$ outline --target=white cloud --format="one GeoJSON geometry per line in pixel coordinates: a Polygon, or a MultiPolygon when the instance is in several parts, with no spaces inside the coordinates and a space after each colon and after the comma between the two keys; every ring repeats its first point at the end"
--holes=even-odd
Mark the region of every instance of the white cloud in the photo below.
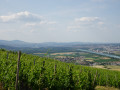
{"type": "Polygon", "coordinates": [[[80,17],[82,18],[77,18],[73,21],[74,22],[70,24],[72,25],[67,26],[67,30],[70,31],[68,30],[73,31],[76,30],[74,31],[88,30],[99,30],[103,29],[104,25],[104,24],[103,20],[99,17],[80,17]]]}
{"type": "Polygon", "coordinates": [[[105,23],[103,22],[98,22],[98,25],[103,25],[105,23]]]}
{"type": "Polygon", "coordinates": [[[76,18],[75,20],[76,22],[80,22],[81,20],[81,22],[85,21],[89,22],[99,20],[99,17],[82,17],[80,18],[76,18]]]}
{"type": "Polygon", "coordinates": [[[50,22],[47,23],[49,24],[56,24],[58,22],[52,21],[50,22]]]}
{"type": "Polygon", "coordinates": [[[45,25],[49,25],[56,24],[56,22],[54,21],[46,21],[42,20],[44,21],[34,23],[33,21],[32,23],[30,22],[25,24],[25,26],[29,27],[30,26],[36,26],[45,25]]]}
{"type": "Polygon", "coordinates": [[[55,28],[48,28],[49,31],[53,31],[57,29],[55,28]]]}
{"type": "Polygon", "coordinates": [[[73,29],[78,29],[82,27],[80,26],[68,26],[67,28],[68,30],[73,29]]]}
{"type": "Polygon", "coordinates": [[[35,14],[33,14],[27,11],[23,11],[25,12],[20,12],[9,15],[5,16],[0,16],[0,20],[3,22],[9,22],[18,21],[31,22],[41,21],[42,18],[43,17],[35,14]]]}
{"type": "Polygon", "coordinates": [[[40,21],[42,22],[38,23],[39,25],[44,24],[56,24],[56,22],[54,21],[40,21]]]}
{"type": "Polygon", "coordinates": [[[25,26],[35,26],[37,24],[35,23],[26,23],[25,26]]]}
{"type": "Polygon", "coordinates": [[[50,21],[44,18],[44,17],[37,14],[34,14],[27,11],[23,11],[25,12],[20,12],[7,15],[1,16],[0,17],[0,22],[6,23],[7,21],[7,23],[10,22],[8,23],[15,22],[14,24],[16,24],[16,22],[22,22],[20,23],[18,24],[20,25],[25,25],[22,27],[26,26],[24,27],[32,27],[37,26],[44,27],[48,27],[48,26],[56,24],[56,22],[54,21],[50,21]]]}

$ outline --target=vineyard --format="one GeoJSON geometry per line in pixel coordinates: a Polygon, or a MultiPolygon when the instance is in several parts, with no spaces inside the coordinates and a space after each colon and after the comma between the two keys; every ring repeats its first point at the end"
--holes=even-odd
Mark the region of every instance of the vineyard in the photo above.
{"type": "MultiPolygon", "coordinates": [[[[66,63],[55,60],[49,58],[45,58],[28,54],[26,54],[22,53],[20,59],[19,71],[18,84],[17,90],[54,90],[52,89],[59,90],[94,90],[94,89],[97,85],[102,86],[108,86],[113,87],[120,88],[120,72],[116,71],[112,71],[103,69],[99,69],[85,66],[75,65],[70,63],[66,63]]],[[[16,82],[17,65],[18,59],[18,54],[17,52],[7,51],[3,49],[0,49],[0,90],[15,90],[16,82]]]]}

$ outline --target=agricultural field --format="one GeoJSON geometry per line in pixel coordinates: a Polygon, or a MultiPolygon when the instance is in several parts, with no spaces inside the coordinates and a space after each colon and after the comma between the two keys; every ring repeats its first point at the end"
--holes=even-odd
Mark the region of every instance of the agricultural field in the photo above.
{"type": "Polygon", "coordinates": [[[37,90],[41,89],[54,90],[77,90],[94,90],[96,86],[105,86],[117,88],[119,89],[120,87],[120,72],[116,71],[109,70],[96,68],[86,66],[76,65],[72,63],[67,63],[52,59],[47,57],[45,58],[29,54],[30,55],[22,53],[19,59],[18,59],[18,55],[17,52],[7,51],[3,50],[0,50],[0,89],[2,88],[11,90],[15,90],[16,81],[16,77],[19,77],[17,86],[18,90],[37,90]],[[21,59],[20,60],[20,64],[17,65],[17,60],[21,59]],[[19,71],[19,73],[15,72],[19,70],[18,69],[17,67],[18,65],[20,66],[19,71]]]}
{"type": "Polygon", "coordinates": [[[120,51],[114,51],[113,54],[120,56],[120,51]]]}
{"type": "Polygon", "coordinates": [[[110,87],[98,86],[94,89],[97,90],[120,90],[118,88],[110,87]]]}
{"type": "Polygon", "coordinates": [[[95,63],[100,64],[109,64],[107,63],[111,64],[108,62],[113,62],[120,61],[119,59],[109,58],[111,57],[102,56],[98,55],[85,52],[81,52],[83,51],[79,52],[81,51],[77,52],[67,52],[53,53],[35,53],[32,55],[36,55],[44,57],[48,57],[53,58],[58,60],[67,62],[71,62],[79,64],[83,64],[84,61],[86,65],[90,65],[95,63]]]}
{"type": "Polygon", "coordinates": [[[92,66],[92,67],[105,69],[111,70],[120,71],[120,66],[112,65],[94,65],[96,66],[92,66]]]}

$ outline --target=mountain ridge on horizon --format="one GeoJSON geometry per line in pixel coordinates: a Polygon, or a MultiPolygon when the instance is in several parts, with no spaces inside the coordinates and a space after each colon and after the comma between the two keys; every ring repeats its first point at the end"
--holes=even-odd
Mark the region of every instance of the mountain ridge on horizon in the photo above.
{"type": "Polygon", "coordinates": [[[75,41],[71,42],[29,42],[21,40],[1,40],[0,38],[0,43],[1,41],[6,42],[17,42],[26,43],[30,43],[34,44],[32,43],[36,44],[47,43],[86,43],[84,44],[89,43],[91,43],[96,44],[96,43],[100,44],[109,43],[120,43],[118,42],[83,42],[77,41],[73,42],[75,41]]]}
{"type": "Polygon", "coordinates": [[[32,42],[28,42],[20,40],[0,40],[0,44],[2,42],[3,43],[7,43],[5,42],[9,43],[7,42],[18,43],[23,43],[36,44],[40,44],[53,43],[59,43],[57,44],[62,43],[94,43],[92,42],[40,42],[42,43],[38,42],[39,43],[32,42]]]}
{"type": "MultiPolygon", "coordinates": [[[[44,47],[55,46],[59,46],[57,47],[62,46],[71,46],[78,45],[91,44],[111,44],[111,43],[100,43],[86,42],[49,42],[37,43],[27,42],[19,40],[0,40],[0,45],[3,45],[13,47],[22,47],[35,48],[44,47]]],[[[112,43],[112,45],[113,44],[115,43],[112,43]]],[[[120,43],[116,43],[119,44],[120,44],[120,43]]]]}

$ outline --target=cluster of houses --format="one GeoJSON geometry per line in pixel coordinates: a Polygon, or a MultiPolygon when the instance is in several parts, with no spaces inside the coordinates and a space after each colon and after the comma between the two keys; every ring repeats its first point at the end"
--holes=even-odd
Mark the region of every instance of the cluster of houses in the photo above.
{"type": "Polygon", "coordinates": [[[92,63],[87,61],[86,61],[84,56],[79,56],[81,57],[68,57],[58,58],[54,58],[57,60],[70,63],[72,62],[77,64],[84,65],[90,65],[92,63]]]}
{"type": "Polygon", "coordinates": [[[108,62],[94,62],[86,61],[84,56],[79,56],[81,57],[66,57],[60,58],[56,58],[54,59],[64,62],[72,63],[71,62],[81,65],[86,65],[90,66],[101,65],[120,65],[120,61],[108,62]]]}

